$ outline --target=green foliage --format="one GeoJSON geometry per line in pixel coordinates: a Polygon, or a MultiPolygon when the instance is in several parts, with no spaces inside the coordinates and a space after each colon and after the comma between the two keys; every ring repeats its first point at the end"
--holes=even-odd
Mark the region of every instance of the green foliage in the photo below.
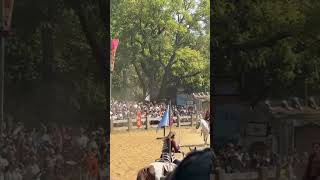
{"type": "Polygon", "coordinates": [[[102,45],[94,47],[89,43],[87,35],[84,29],[89,28],[96,29],[93,33],[97,33],[96,41],[101,43],[104,37],[100,34],[104,32],[100,16],[97,14],[99,5],[96,3],[89,3],[81,2],[81,6],[87,5],[82,13],[90,14],[90,17],[96,19],[95,23],[89,24],[80,23],[79,13],[77,13],[79,2],[76,5],[71,2],[66,0],[40,1],[39,0],[33,1],[28,0],[15,3],[15,8],[13,12],[13,22],[12,22],[14,33],[6,39],[6,67],[5,78],[6,84],[5,95],[6,105],[5,110],[7,114],[11,114],[16,120],[31,121],[49,121],[69,123],[90,122],[98,122],[104,120],[106,103],[104,79],[101,75],[101,67],[97,62],[101,60],[94,55],[93,50],[99,48],[104,49],[102,45]],[[89,13],[92,11],[96,13],[89,13]]]}
{"type": "Polygon", "coordinates": [[[302,2],[297,0],[279,1],[275,0],[265,1],[260,0],[254,1],[240,1],[218,0],[213,7],[213,16],[211,20],[214,30],[213,38],[216,45],[217,69],[217,74],[228,74],[238,78],[240,74],[244,74],[246,81],[244,93],[251,97],[257,96],[261,96],[261,92],[265,92],[267,86],[274,93],[273,95],[285,96],[296,95],[300,96],[304,94],[304,81],[306,81],[313,87],[317,87],[319,83],[319,42],[319,15],[320,9],[319,2],[310,0],[302,2]],[[248,89],[256,89],[255,93],[248,89]]]}
{"type": "MultiPolygon", "coordinates": [[[[205,90],[209,84],[209,34],[209,1],[205,0],[200,1],[190,0],[171,1],[167,0],[159,0],[155,1],[143,0],[132,1],[128,0],[120,0],[113,6],[111,18],[111,28],[112,34],[119,34],[120,43],[117,55],[115,74],[120,74],[123,70],[136,73],[128,75],[133,82],[138,81],[141,83],[130,89],[142,89],[142,94],[138,96],[142,98],[150,91],[152,99],[161,99],[167,97],[169,93],[167,90],[171,87],[181,86],[192,91],[205,90]]],[[[117,85],[129,86],[134,83],[129,81],[127,85],[116,81],[121,79],[114,79],[113,87],[121,88],[117,85]]]]}

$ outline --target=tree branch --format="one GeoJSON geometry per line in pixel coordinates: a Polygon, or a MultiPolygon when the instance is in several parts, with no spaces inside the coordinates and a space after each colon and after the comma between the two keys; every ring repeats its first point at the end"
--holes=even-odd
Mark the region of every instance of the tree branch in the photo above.
{"type": "Polygon", "coordinates": [[[99,3],[100,15],[101,18],[104,26],[105,32],[109,31],[108,30],[108,28],[109,22],[108,24],[107,5],[107,1],[105,0],[99,0],[98,3],[99,3]]]}
{"type": "Polygon", "coordinates": [[[196,76],[201,73],[201,71],[197,71],[197,72],[190,74],[182,76],[181,75],[181,79],[189,78],[195,76],[196,76]]]}
{"type": "Polygon", "coordinates": [[[90,46],[94,57],[102,72],[104,76],[102,77],[106,77],[108,69],[107,66],[107,54],[104,49],[102,44],[99,43],[98,39],[99,39],[97,35],[94,33],[96,32],[92,26],[91,27],[87,18],[88,13],[86,13],[85,9],[80,5],[74,5],[72,8],[76,13],[79,19],[82,30],[83,31],[90,46]]]}
{"type": "Polygon", "coordinates": [[[138,67],[136,63],[133,63],[133,65],[137,74],[141,84],[144,90],[145,88],[146,90],[146,86],[143,78],[141,73],[140,72],[138,67]]]}
{"type": "Polygon", "coordinates": [[[264,47],[269,47],[273,46],[276,42],[289,37],[291,37],[295,34],[292,32],[281,32],[274,34],[268,38],[251,40],[243,43],[234,43],[231,45],[231,49],[234,50],[238,51],[245,50],[243,51],[258,49],[264,47]]]}

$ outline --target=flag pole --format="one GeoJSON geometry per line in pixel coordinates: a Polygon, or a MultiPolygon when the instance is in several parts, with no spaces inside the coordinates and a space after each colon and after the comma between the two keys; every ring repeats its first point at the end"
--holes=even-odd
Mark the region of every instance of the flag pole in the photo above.
{"type": "MultiPolygon", "coordinates": [[[[171,128],[170,124],[171,116],[171,99],[169,99],[169,104],[168,113],[169,123],[168,123],[170,127],[170,134],[171,132],[171,128]]],[[[172,152],[171,141],[171,137],[168,138],[170,138],[169,141],[169,154],[170,160],[172,163],[172,152]]]]}
{"type": "Polygon", "coordinates": [[[170,131],[171,133],[171,129],[172,125],[170,125],[171,121],[171,98],[169,101],[169,125],[170,131]]]}
{"type": "MultiPolygon", "coordinates": [[[[178,124],[179,132],[179,144],[181,144],[181,132],[180,125],[181,127],[180,120],[180,116],[179,118],[178,122],[179,126],[178,124]]],[[[179,116],[181,115],[177,115],[179,116]]]]}
{"type": "MultiPolygon", "coordinates": [[[[165,124],[164,126],[164,135],[163,135],[165,139],[166,134],[165,131],[165,124]]],[[[166,114],[162,115],[165,116],[165,115],[166,114]]]]}

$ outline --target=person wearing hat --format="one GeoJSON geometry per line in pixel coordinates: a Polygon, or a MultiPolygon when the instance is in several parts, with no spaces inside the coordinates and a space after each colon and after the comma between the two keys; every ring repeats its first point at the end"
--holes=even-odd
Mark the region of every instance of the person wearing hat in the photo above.
{"type": "Polygon", "coordinates": [[[161,157],[160,157],[163,161],[168,162],[172,162],[178,165],[180,162],[179,160],[175,159],[175,153],[181,153],[180,148],[177,144],[175,140],[175,132],[170,132],[166,138],[164,140],[162,151],[161,157]],[[171,154],[171,159],[170,156],[170,152],[171,154]],[[170,149],[171,146],[171,151],[170,149]]]}

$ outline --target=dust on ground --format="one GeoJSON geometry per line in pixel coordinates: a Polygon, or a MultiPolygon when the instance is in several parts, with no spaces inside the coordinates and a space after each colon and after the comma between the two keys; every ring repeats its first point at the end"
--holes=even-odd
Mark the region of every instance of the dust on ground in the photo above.
{"type": "MultiPolygon", "coordinates": [[[[142,168],[153,162],[160,157],[162,145],[162,140],[157,139],[157,137],[163,137],[163,130],[161,129],[156,133],[156,129],[149,130],[145,130],[141,129],[133,131],[129,132],[125,131],[111,133],[110,162],[110,174],[112,180],[135,180],[137,175],[138,171],[142,168]]],[[[203,139],[200,135],[200,131],[193,128],[189,128],[181,127],[180,129],[175,127],[171,129],[176,133],[176,140],[180,145],[203,144],[203,139]]],[[[181,149],[186,153],[190,151],[186,146],[181,149]]],[[[175,156],[179,159],[183,158],[180,153],[175,156]]],[[[166,133],[168,133],[169,129],[166,129],[166,133]]],[[[207,140],[210,142],[210,139],[207,140]]]]}

